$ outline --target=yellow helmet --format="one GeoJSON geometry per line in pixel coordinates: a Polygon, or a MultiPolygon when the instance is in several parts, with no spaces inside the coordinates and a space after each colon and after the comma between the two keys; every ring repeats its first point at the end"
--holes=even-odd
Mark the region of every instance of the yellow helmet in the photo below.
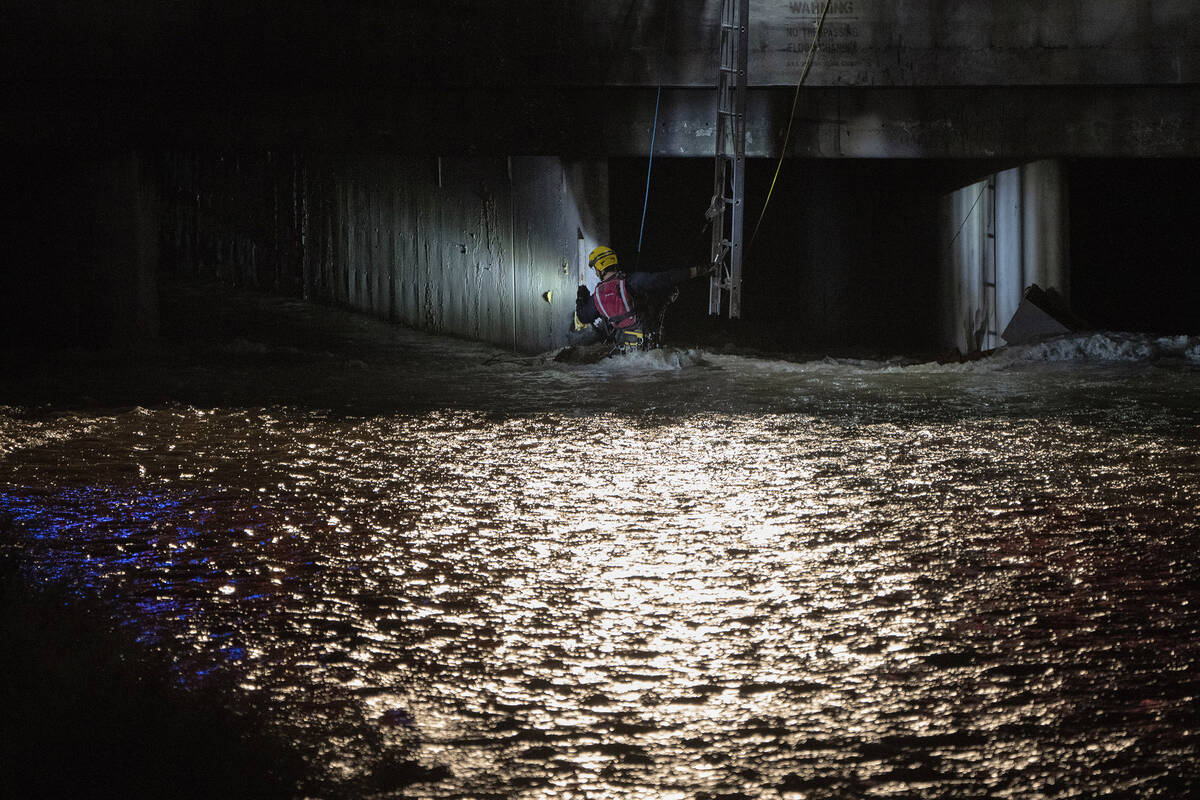
{"type": "Polygon", "coordinates": [[[598,246],[589,253],[589,266],[599,274],[603,274],[607,270],[616,266],[618,262],[617,254],[610,248],[606,246],[598,246]]]}

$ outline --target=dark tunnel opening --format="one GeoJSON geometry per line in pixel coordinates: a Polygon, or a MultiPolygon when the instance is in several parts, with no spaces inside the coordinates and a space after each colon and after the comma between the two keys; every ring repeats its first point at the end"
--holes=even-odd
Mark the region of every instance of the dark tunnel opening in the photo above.
{"type": "Polygon", "coordinates": [[[1072,260],[1072,300],[1076,313],[1101,329],[1168,334],[1196,333],[1200,327],[1200,258],[1197,254],[1197,222],[1200,218],[1200,161],[1193,159],[1089,159],[1070,162],[1070,235],[1072,260]]]}
{"type": "MultiPolygon", "coordinates": [[[[764,212],[763,207],[778,163],[772,158],[747,160],[743,319],[735,322],[707,316],[707,285],[690,284],[671,313],[674,333],[691,341],[716,342],[733,335],[741,342],[784,351],[920,353],[937,349],[939,233],[937,204],[940,197],[1014,165],[990,160],[786,159],[764,212]]],[[[1200,161],[1193,159],[1074,159],[1067,166],[1070,301],[1077,315],[1098,329],[1145,333],[1196,333],[1199,324],[1200,280],[1194,241],[1194,221],[1200,217],[1200,161]]],[[[643,270],[705,262],[709,255],[709,235],[704,214],[712,188],[712,162],[704,158],[659,158],[652,162],[648,201],[645,202],[647,159],[610,160],[612,237],[615,248],[643,270]]]]}
{"type": "MultiPolygon", "coordinates": [[[[707,286],[691,286],[673,311],[672,326],[682,335],[713,341],[732,334],[743,343],[780,351],[815,352],[927,353],[936,349],[937,273],[937,201],[941,194],[997,168],[993,162],[862,159],[787,159],[781,167],[775,159],[747,159],[743,320],[707,319],[707,286]]],[[[653,163],[641,256],[644,265],[702,263],[709,258],[709,233],[704,215],[712,192],[713,164],[709,159],[657,158],[653,163]]],[[[646,159],[610,160],[612,237],[620,250],[636,253],[646,179],[646,159]]]]}

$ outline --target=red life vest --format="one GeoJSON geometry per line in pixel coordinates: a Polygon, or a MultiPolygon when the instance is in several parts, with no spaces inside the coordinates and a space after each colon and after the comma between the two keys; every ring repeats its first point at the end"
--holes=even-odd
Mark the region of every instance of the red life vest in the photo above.
{"type": "Polygon", "coordinates": [[[628,296],[624,279],[618,279],[603,281],[597,285],[593,298],[597,310],[618,330],[631,328],[637,325],[638,321],[628,296]]]}

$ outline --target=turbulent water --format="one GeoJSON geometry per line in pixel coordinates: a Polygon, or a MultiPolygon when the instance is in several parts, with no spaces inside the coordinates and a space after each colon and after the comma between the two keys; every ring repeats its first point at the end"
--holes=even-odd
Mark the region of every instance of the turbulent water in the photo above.
{"type": "Polygon", "coordinates": [[[233,674],[245,690],[270,699],[274,721],[309,757],[314,795],[452,798],[961,797],[1182,797],[1199,786],[1196,706],[1200,685],[1200,338],[1093,334],[1004,351],[972,364],[777,359],[729,352],[671,349],[588,366],[561,365],[289,302],[235,295],[218,299],[193,289],[176,296],[176,343],[134,359],[68,354],[21,377],[0,409],[0,511],[11,523],[5,542],[37,577],[103,597],[146,640],[168,650],[183,681],[233,674]],[[233,315],[201,325],[198,309],[219,305],[233,315]]]}

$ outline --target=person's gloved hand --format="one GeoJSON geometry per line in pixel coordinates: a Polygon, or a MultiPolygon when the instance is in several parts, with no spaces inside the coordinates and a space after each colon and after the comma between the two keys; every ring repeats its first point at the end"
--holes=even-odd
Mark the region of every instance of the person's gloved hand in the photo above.
{"type": "Polygon", "coordinates": [[[577,300],[585,300],[590,297],[590,293],[587,289],[585,285],[580,285],[577,290],[577,300]]]}
{"type": "Polygon", "coordinates": [[[722,244],[717,254],[709,264],[692,267],[690,271],[693,278],[703,275],[709,277],[715,277],[720,273],[721,263],[725,254],[729,250],[728,245],[722,244]]]}

